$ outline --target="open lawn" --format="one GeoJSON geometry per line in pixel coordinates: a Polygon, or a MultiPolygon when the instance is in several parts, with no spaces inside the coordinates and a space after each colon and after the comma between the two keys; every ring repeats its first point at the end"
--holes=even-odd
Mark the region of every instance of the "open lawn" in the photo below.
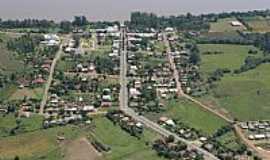
{"type": "Polygon", "coordinates": [[[144,136],[139,140],[138,138],[130,136],[129,134],[122,130],[119,126],[115,125],[109,120],[105,118],[97,117],[94,121],[96,128],[94,131],[94,134],[97,139],[103,143],[111,147],[111,152],[104,154],[104,159],[109,160],[137,160],[141,159],[150,160],[159,160],[163,158],[158,157],[158,156],[155,151],[151,149],[151,146],[148,146],[144,143],[148,142],[152,142],[158,136],[148,130],[144,130],[144,136]]]}
{"type": "Polygon", "coordinates": [[[210,32],[233,32],[237,30],[240,30],[241,31],[246,29],[245,26],[241,26],[237,27],[232,26],[231,23],[232,21],[236,21],[236,18],[225,18],[223,19],[218,19],[218,21],[216,22],[210,23],[210,32]]]}
{"type": "Polygon", "coordinates": [[[225,76],[222,80],[216,83],[216,87],[212,90],[211,94],[216,102],[217,106],[223,107],[227,110],[236,118],[244,121],[251,120],[260,120],[269,119],[270,109],[270,64],[264,64],[257,67],[256,69],[248,71],[238,75],[232,75],[234,76],[229,75],[225,76]]]}
{"type": "Polygon", "coordinates": [[[81,134],[79,130],[79,129],[69,126],[65,126],[67,127],[60,127],[52,128],[45,130],[40,130],[33,132],[17,135],[19,136],[13,136],[4,138],[0,138],[0,159],[11,160],[13,160],[16,155],[20,157],[20,159],[27,160],[34,160],[32,159],[39,160],[58,160],[62,159],[61,149],[56,140],[57,140],[57,135],[65,136],[66,139],[73,139],[77,137],[81,134]]]}
{"type": "Polygon", "coordinates": [[[256,56],[259,56],[263,54],[259,51],[259,50],[252,46],[248,45],[238,45],[218,44],[200,44],[198,45],[201,55],[201,69],[202,73],[207,74],[214,72],[217,68],[222,69],[226,68],[232,70],[240,68],[243,63],[244,65],[244,61],[247,56],[251,56],[252,55],[248,54],[249,50],[257,50],[258,52],[256,56]],[[204,54],[207,52],[212,52],[210,53],[216,52],[220,52],[217,54],[204,54]]]}

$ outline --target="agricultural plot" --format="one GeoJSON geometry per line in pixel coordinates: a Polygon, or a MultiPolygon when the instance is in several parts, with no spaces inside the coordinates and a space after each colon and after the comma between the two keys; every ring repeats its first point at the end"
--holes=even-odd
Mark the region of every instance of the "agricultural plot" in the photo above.
{"type": "Polygon", "coordinates": [[[107,153],[104,153],[104,159],[107,160],[136,160],[140,159],[155,160],[162,160],[162,158],[158,157],[154,150],[151,149],[151,143],[148,145],[146,145],[147,142],[151,142],[157,138],[158,138],[158,136],[148,130],[145,130],[144,133],[143,137],[140,139],[131,136],[126,132],[122,130],[119,126],[113,125],[113,123],[107,119],[105,118],[99,117],[95,119],[94,118],[94,122],[96,127],[93,132],[95,138],[111,148],[111,151],[107,153]]]}
{"type": "Polygon", "coordinates": [[[65,136],[66,140],[71,140],[77,137],[81,134],[78,129],[75,128],[70,126],[65,126],[67,127],[61,127],[53,128],[45,130],[38,130],[36,131],[9,137],[5,138],[0,138],[0,159],[12,160],[16,156],[17,156],[21,159],[30,160],[34,159],[38,160],[40,159],[53,160],[57,160],[62,159],[62,153],[60,145],[57,142],[57,137],[58,135],[65,136]]]}
{"type": "Polygon", "coordinates": [[[247,45],[237,45],[217,44],[202,44],[198,45],[201,55],[202,60],[201,65],[201,72],[204,74],[208,74],[213,72],[217,69],[228,69],[232,70],[240,68],[244,61],[247,56],[261,56],[262,52],[255,48],[255,47],[247,45]],[[259,52],[255,55],[250,55],[248,52],[251,50],[259,52]]]}
{"type": "Polygon", "coordinates": [[[227,123],[218,117],[204,110],[195,104],[187,100],[181,99],[177,99],[179,100],[169,100],[166,104],[166,111],[163,113],[158,114],[160,115],[151,116],[151,119],[155,119],[157,121],[159,117],[167,117],[177,121],[179,121],[185,124],[190,127],[200,131],[205,134],[209,135],[213,134],[216,130],[227,124],[227,123]]]}
{"type": "Polygon", "coordinates": [[[254,17],[250,18],[244,18],[245,23],[246,23],[253,33],[254,32],[259,32],[263,33],[270,32],[270,20],[269,18],[257,17],[254,17]]]}
{"type": "Polygon", "coordinates": [[[9,114],[5,116],[2,116],[1,114],[0,121],[0,138],[3,137],[5,137],[16,134],[16,135],[28,132],[31,132],[40,129],[42,125],[43,119],[41,116],[35,115],[30,118],[23,118],[17,119],[14,114],[9,114]],[[17,128],[15,131],[14,129],[17,127],[17,128]],[[11,131],[14,130],[15,132],[11,131]]]}
{"type": "Polygon", "coordinates": [[[218,106],[223,107],[228,111],[236,118],[243,121],[254,120],[262,120],[269,119],[270,108],[270,104],[269,100],[270,96],[270,89],[269,85],[270,79],[269,73],[270,69],[270,64],[264,64],[254,69],[238,75],[229,76],[225,76],[222,80],[216,83],[216,87],[211,91],[211,95],[217,103],[218,106]]]}
{"type": "Polygon", "coordinates": [[[246,30],[245,26],[232,26],[231,23],[233,21],[237,21],[236,18],[223,18],[225,19],[220,19],[216,22],[212,23],[210,23],[210,31],[208,32],[234,32],[238,30],[241,31],[246,30]]]}
{"type": "Polygon", "coordinates": [[[15,92],[11,95],[9,99],[12,100],[22,100],[26,97],[35,99],[40,100],[42,99],[43,93],[43,89],[41,86],[40,88],[36,88],[32,89],[28,88],[24,88],[16,90],[16,92],[15,92]]]}

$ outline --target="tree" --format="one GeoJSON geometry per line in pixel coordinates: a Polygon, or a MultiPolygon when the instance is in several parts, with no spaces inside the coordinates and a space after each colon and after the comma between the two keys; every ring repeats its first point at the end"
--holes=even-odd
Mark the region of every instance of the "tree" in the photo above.
{"type": "Polygon", "coordinates": [[[174,142],[175,138],[173,135],[169,135],[166,139],[167,144],[168,143],[170,143],[174,142]]]}
{"type": "Polygon", "coordinates": [[[73,22],[71,23],[75,26],[80,27],[84,26],[88,24],[88,21],[86,17],[84,16],[75,16],[73,22]]]}
{"type": "Polygon", "coordinates": [[[14,160],[20,160],[19,156],[15,156],[14,160]]]}
{"type": "Polygon", "coordinates": [[[61,21],[60,23],[60,27],[64,33],[68,33],[72,31],[72,23],[69,21],[61,21]]]}
{"type": "Polygon", "coordinates": [[[201,59],[200,56],[199,52],[195,51],[193,52],[191,52],[190,59],[189,61],[191,61],[189,62],[195,65],[199,63],[201,59]]]}

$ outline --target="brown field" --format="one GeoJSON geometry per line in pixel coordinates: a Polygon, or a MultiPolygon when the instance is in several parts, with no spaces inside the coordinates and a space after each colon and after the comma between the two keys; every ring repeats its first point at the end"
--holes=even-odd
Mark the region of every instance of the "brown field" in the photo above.
{"type": "Polygon", "coordinates": [[[43,92],[43,88],[37,88],[33,89],[23,88],[24,89],[20,89],[16,90],[16,92],[12,94],[10,98],[11,100],[24,99],[24,97],[28,97],[37,99],[41,99],[42,97],[43,92]]]}
{"type": "Polygon", "coordinates": [[[66,151],[66,155],[65,160],[100,160],[101,158],[101,154],[96,151],[95,149],[86,138],[81,138],[76,140],[66,143],[68,144],[64,144],[67,146],[66,151]]]}

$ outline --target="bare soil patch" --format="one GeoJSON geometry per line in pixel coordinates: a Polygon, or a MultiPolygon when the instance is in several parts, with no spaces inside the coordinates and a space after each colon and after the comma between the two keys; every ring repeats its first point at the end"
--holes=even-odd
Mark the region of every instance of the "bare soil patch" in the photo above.
{"type": "Polygon", "coordinates": [[[97,151],[95,149],[91,144],[86,138],[81,138],[70,142],[67,142],[65,145],[66,149],[65,160],[101,160],[101,154],[97,151]]]}

